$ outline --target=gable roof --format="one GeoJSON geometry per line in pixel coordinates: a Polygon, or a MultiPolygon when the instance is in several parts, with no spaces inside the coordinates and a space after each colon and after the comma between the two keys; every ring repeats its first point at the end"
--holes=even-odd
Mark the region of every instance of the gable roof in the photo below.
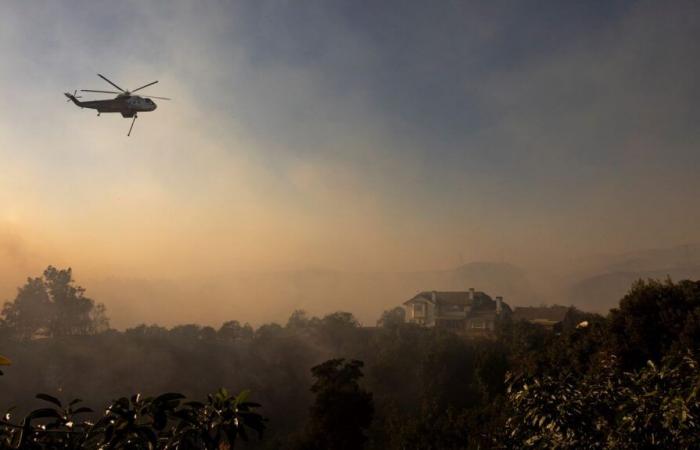
{"type": "Polygon", "coordinates": [[[474,301],[470,300],[470,291],[423,291],[407,301],[403,304],[408,304],[417,301],[427,301],[439,305],[479,306],[483,304],[488,304],[492,302],[495,306],[495,301],[489,296],[483,292],[477,291],[474,292],[474,301]],[[433,302],[433,293],[435,298],[433,302]]]}

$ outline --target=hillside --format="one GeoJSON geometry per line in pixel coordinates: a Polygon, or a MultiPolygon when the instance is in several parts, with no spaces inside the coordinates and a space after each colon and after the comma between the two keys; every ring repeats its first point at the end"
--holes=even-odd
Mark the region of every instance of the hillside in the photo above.
{"type": "Polygon", "coordinates": [[[593,274],[583,277],[571,285],[569,292],[569,299],[572,304],[599,312],[605,312],[615,305],[626,292],[634,281],[641,279],[664,279],[668,277],[674,280],[691,279],[700,279],[700,244],[695,244],[663,249],[655,249],[611,256],[600,262],[598,267],[591,270],[593,274]]]}

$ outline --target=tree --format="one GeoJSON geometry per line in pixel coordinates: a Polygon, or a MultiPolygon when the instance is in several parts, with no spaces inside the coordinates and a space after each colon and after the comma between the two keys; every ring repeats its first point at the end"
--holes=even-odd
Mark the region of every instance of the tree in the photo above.
{"type": "Polygon", "coordinates": [[[109,325],[104,305],[98,304],[84,295],[85,289],[75,284],[72,278],[72,269],[59,270],[50,265],[44,272],[42,277],[29,278],[24,286],[18,289],[18,293],[14,301],[5,303],[2,312],[4,327],[11,331],[16,339],[27,340],[39,337],[58,337],[72,335],[87,335],[106,330],[109,325]]]}
{"type": "Polygon", "coordinates": [[[236,320],[224,322],[217,333],[221,339],[230,341],[243,340],[248,340],[252,339],[254,332],[251,326],[247,323],[241,327],[240,323],[236,320]]]}
{"type": "Polygon", "coordinates": [[[351,329],[356,328],[360,326],[360,324],[351,312],[338,311],[324,316],[321,320],[321,326],[328,328],[342,328],[351,329]]]}
{"type": "Polygon", "coordinates": [[[307,312],[304,310],[298,309],[293,311],[288,320],[285,328],[296,330],[302,330],[308,328],[312,323],[312,319],[309,318],[307,312]]]}
{"type": "Polygon", "coordinates": [[[393,328],[405,323],[405,309],[401,307],[397,307],[383,312],[380,318],[377,322],[377,326],[387,328],[393,328]]]}
{"type": "Polygon", "coordinates": [[[472,408],[482,404],[484,400],[483,393],[479,384],[476,369],[477,365],[475,346],[451,333],[438,333],[434,338],[429,352],[421,363],[420,369],[422,392],[420,396],[425,409],[433,408],[443,411],[448,407],[465,408],[472,408]]]}
{"type": "Polygon", "coordinates": [[[50,324],[53,316],[54,308],[42,278],[28,278],[26,284],[18,289],[17,295],[14,301],[5,303],[2,311],[3,321],[3,327],[9,330],[14,337],[20,340],[28,340],[36,336],[42,337],[50,335],[50,324]]]}
{"type": "Polygon", "coordinates": [[[669,279],[664,282],[653,280],[644,281],[640,280],[634,284],[628,293],[620,302],[619,308],[611,310],[609,321],[610,347],[611,352],[618,356],[625,370],[643,367],[648,360],[658,363],[670,350],[681,350],[696,343],[700,333],[700,281],[683,281],[675,284],[669,279]]]}
{"type": "Polygon", "coordinates": [[[374,411],[372,394],[361,388],[358,382],[362,375],[363,362],[356,360],[333,359],[316,366],[311,369],[312,374],[316,380],[310,389],[316,396],[310,411],[310,419],[305,433],[299,446],[304,449],[345,450],[355,450],[363,448],[367,440],[366,432],[371,423],[374,411]]]}
{"type": "Polygon", "coordinates": [[[327,315],[318,321],[311,321],[317,339],[321,339],[329,344],[331,349],[337,354],[345,354],[352,345],[357,335],[357,329],[361,326],[352,313],[339,311],[327,315]]]}

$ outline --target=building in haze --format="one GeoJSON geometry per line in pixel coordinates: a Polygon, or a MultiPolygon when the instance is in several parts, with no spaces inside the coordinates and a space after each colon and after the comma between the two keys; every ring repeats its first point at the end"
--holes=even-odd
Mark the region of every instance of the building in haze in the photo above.
{"type": "Polygon", "coordinates": [[[575,308],[561,305],[552,305],[550,306],[541,306],[515,307],[512,316],[513,321],[518,321],[522,320],[534,324],[542,326],[549,329],[558,329],[571,310],[575,311],[575,308]]]}
{"type": "Polygon", "coordinates": [[[407,323],[415,323],[427,327],[438,327],[453,330],[458,332],[481,333],[491,333],[495,328],[495,324],[498,318],[507,316],[511,314],[511,308],[504,303],[502,297],[497,297],[493,299],[488,295],[472,288],[467,291],[425,291],[418,294],[404,303],[407,323]]]}
{"type": "Polygon", "coordinates": [[[556,333],[577,328],[584,328],[593,323],[599,323],[604,320],[600,315],[579,310],[573,306],[552,305],[548,306],[528,307],[515,307],[511,317],[512,321],[525,321],[552,330],[556,333]]]}

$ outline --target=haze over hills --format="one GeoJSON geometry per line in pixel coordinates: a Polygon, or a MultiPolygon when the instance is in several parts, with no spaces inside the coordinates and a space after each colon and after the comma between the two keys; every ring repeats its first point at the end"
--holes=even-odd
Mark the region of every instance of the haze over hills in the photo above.
{"type": "Polygon", "coordinates": [[[669,277],[675,280],[700,278],[700,244],[691,244],[663,249],[654,249],[603,257],[599,257],[593,267],[588,267],[589,275],[582,277],[571,285],[567,296],[572,304],[598,312],[604,312],[615,305],[628,289],[631,283],[639,279],[664,279],[669,277]]]}
{"type": "MultiPolygon", "coordinates": [[[[688,245],[616,254],[598,255],[567,263],[536,269],[528,265],[520,266],[504,262],[471,262],[452,269],[440,270],[380,272],[374,271],[355,272],[321,269],[224,273],[206,278],[124,277],[107,277],[87,273],[79,266],[74,266],[76,282],[87,289],[87,295],[106,304],[114,327],[123,328],[140,323],[156,323],[167,326],[185,323],[198,323],[216,326],[229,319],[258,324],[274,321],[284,322],[294,309],[306,309],[310,314],[321,315],[340,310],[353,312],[364,325],[373,325],[384,310],[397,306],[417,293],[426,290],[465,290],[472,287],[492,295],[501,295],[510,306],[553,304],[572,304],[584,310],[604,313],[618,302],[633,281],[642,278],[700,279],[700,244],[688,245]]],[[[32,260],[31,264],[18,261],[13,265],[2,266],[2,301],[13,299],[17,288],[29,276],[38,276],[49,261],[42,263],[32,260]]]]}
{"type": "Polygon", "coordinates": [[[107,304],[115,327],[129,326],[137,322],[156,322],[166,325],[187,322],[193,322],[217,325],[224,321],[233,319],[255,323],[274,321],[284,322],[294,309],[303,309],[313,314],[325,314],[339,310],[352,311],[364,325],[373,325],[384,310],[397,306],[422,290],[465,290],[471,287],[496,295],[503,295],[510,304],[531,304],[537,297],[523,270],[511,264],[475,262],[450,270],[410,272],[346,272],[316,269],[294,271],[234,273],[205,280],[158,280],[109,278],[90,282],[89,293],[107,304]]]}
{"type": "Polygon", "coordinates": [[[90,280],[84,283],[90,295],[107,304],[115,327],[124,327],[143,322],[170,325],[193,322],[218,326],[224,321],[233,319],[256,324],[272,321],[284,322],[294,309],[303,309],[316,316],[340,310],[353,312],[364,325],[373,325],[383,311],[397,306],[422,290],[465,290],[472,287],[492,295],[501,295],[510,306],[550,304],[572,304],[584,310],[605,313],[619,301],[633,281],[642,278],[700,278],[700,245],[687,245],[673,248],[648,250],[589,258],[579,264],[549,272],[529,270],[505,262],[473,262],[448,270],[404,272],[349,272],[321,269],[312,269],[292,271],[239,272],[203,279],[140,279],[110,278],[90,280]]]}

